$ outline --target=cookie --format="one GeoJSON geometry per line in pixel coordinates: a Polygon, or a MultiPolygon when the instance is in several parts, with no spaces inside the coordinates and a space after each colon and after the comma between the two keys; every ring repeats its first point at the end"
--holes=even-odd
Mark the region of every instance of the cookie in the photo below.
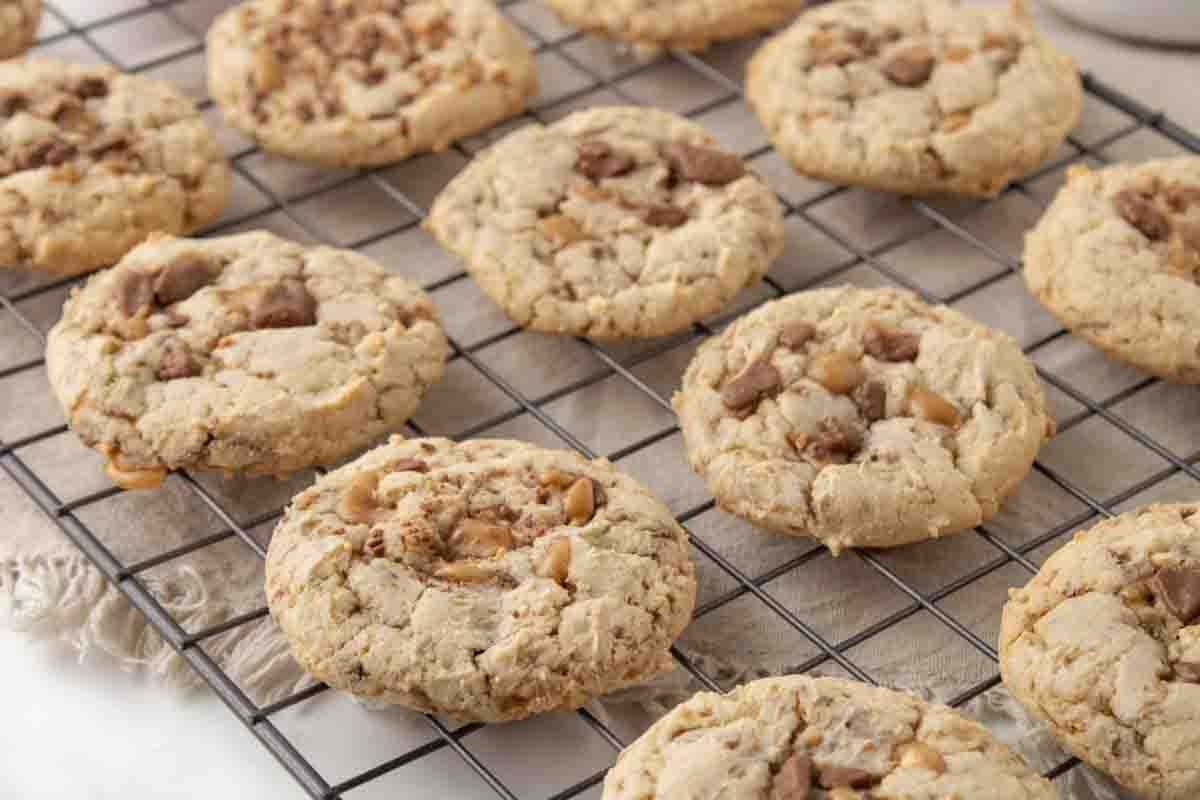
{"type": "Polygon", "coordinates": [[[1200,384],[1200,202],[1200,158],[1194,156],[1112,166],[1094,172],[1079,164],[1069,169],[1066,184],[1026,239],[1024,276],[1029,290],[1070,330],[1121,361],[1174,382],[1200,384]]]}
{"type": "Polygon", "coordinates": [[[721,797],[727,800],[865,800],[872,798],[895,800],[1055,800],[1054,788],[982,726],[946,706],[926,702],[913,695],[842,679],[791,676],[755,680],[726,694],[701,692],[671,711],[622,752],[605,779],[603,800],[695,800],[721,797]]]}
{"type": "Polygon", "coordinates": [[[565,23],[579,29],[636,45],[700,50],[712,43],[744,37],[783,23],[790,19],[806,5],[806,0],[659,0],[543,0],[565,23]]]}
{"type": "Polygon", "coordinates": [[[673,400],[692,467],[702,475],[720,507],[775,532],[816,537],[836,554],[845,546],[890,547],[957,532],[990,518],[1029,470],[1041,443],[1054,429],[1034,367],[1007,334],[987,328],[946,307],[931,307],[906,291],[843,287],[798,293],[769,303],[742,317],[698,349],[673,400]]]}
{"type": "Polygon", "coordinates": [[[202,240],[156,236],[132,251],[118,264],[72,292],[60,321],[49,333],[46,358],[49,381],[71,427],[87,445],[105,455],[109,477],[126,488],[154,487],[172,469],[193,468],[252,474],[282,474],[311,465],[332,462],[395,430],[411,415],[425,389],[441,376],[448,346],[430,299],[422,292],[358,253],[324,247],[305,247],[262,232],[202,240]]]}
{"type": "Polygon", "coordinates": [[[709,134],[691,121],[667,112],[641,107],[604,107],[578,112],[550,125],[530,125],[508,136],[479,156],[450,182],[434,203],[426,224],[443,246],[459,256],[482,289],[519,325],[535,330],[605,339],[657,336],[675,332],[718,310],[741,289],[760,278],[783,246],[782,212],[773,192],[734,155],[723,151],[709,134]]]}
{"type": "Polygon", "coordinates": [[[747,69],[746,96],[775,146],[797,171],[819,179],[905,193],[947,192],[989,197],[1048,157],[1078,120],[1081,104],[1081,85],[1073,63],[1038,36],[1021,2],[963,7],[945,0],[842,0],[805,12],[792,27],[768,41],[753,57],[747,69]]]}
{"type": "Polygon", "coordinates": [[[215,21],[208,34],[208,87],[229,123],[254,138],[263,149],[292,158],[330,166],[367,166],[397,161],[421,152],[443,149],[454,141],[481,131],[522,110],[536,87],[533,57],[519,34],[488,0],[252,0],[227,11],[215,21]]]}
{"type": "Polygon", "coordinates": [[[1072,540],[1049,558],[1028,585],[1012,591],[1003,612],[1000,640],[1000,670],[1008,690],[1044,723],[1061,744],[1084,761],[1104,771],[1146,800],[1193,800],[1200,795],[1200,579],[1200,506],[1195,504],[1151,505],[1104,521],[1073,536],[1072,540]]]}
{"type": "Polygon", "coordinates": [[[7,59],[18,55],[25,51],[34,41],[40,21],[42,9],[41,0],[0,0],[0,59],[7,59]]]}
{"type": "Polygon", "coordinates": [[[464,720],[500,721],[579,706],[599,694],[651,676],[671,666],[669,648],[689,619],[694,606],[695,582],[685,534],[666,507],[639,484],[603,460],[588,461],[573,453],[504,440],[405,439],[398,437],[324,477],[294,500],[273,535],[265,564],[268,604],[300,664],[315,677],[355,694],[464,720]]]}
{"type": "Polygon", "coordinates": [[[122,74],[107,66],[77,65],[33,58],[0,62],[0,265],[36,269],[60,275],[78,274],[112,264],[152,232],[181,233],[194,230],[214,220],[223,207],[230,182],[228,166],[218,144],[191,101],[166,82],[122,74]]]}

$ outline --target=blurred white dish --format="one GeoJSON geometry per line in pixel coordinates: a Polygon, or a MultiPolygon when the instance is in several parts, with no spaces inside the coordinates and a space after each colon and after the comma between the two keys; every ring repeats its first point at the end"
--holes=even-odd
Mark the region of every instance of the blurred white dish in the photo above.
{"type": "Polygon", "coordinates": [[[1179,45],[1200,44],[1200,1],[1193,0],[1065,0],[1044,0],[1047,4],[1080,24],[1118,36],[1179,45]]]}

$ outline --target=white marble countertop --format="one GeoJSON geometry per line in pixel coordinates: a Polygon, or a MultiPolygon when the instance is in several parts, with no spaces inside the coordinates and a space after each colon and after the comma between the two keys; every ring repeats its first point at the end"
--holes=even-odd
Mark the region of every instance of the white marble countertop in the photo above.
{"type": "MultiPolygon", "coordinates": [[[[300,789],[215,698],[202,693],[182,697],[103,664],[80,668],[65,645],[31,645],[15,634],[0,634],[0,679],[6,720],[0,728],[0,798],[116,798],[301,797],[300,789]]],[[[1195,88],[1200,79],[1200,51],[1174,50],[1114,40],[1085,30],[1039,7],[1035,12],[1044,31],[1098,78],[1194,130],[1200,130],[1200,107],[1195,88]]],[[[507,726],[494,734],[482,733],[472,748],[504,750],[519,745],[532,755],[550,749],[563,753],[563,758],[535,758],[510,764],[504,778],[538,796],[553,791],[603,765],[612,753],[591,740],[575,739],[570,715],[533,726],[507,726]]],[[[323,766],[336,776],[350,774],[402,751],[395,739],[381,739],[359,710],[335,700],[324,709],[293,717],[288,732],[314,751],[325,751],[323,766]]],[[[462,784],[463,768],[441,769],[454,754],[442,752],[402,778],[352,793],[350,797],[490,797],[482,783],[462,784]]],[[[68,0],[55,5],[80,22],[140,4],[137,0],[68,0]]],[[[50,47],[51,54],[69,58],[75,45],[69,40],[50,47]]],[[[131,46],[129,41],[109,41],[115,32],[100,31],[100,41],[115,48],[131,46]]],[[[430,731],[413,721],[412,742],[427,740],[430,731]]],[[[515,7],[531,7],[537,0],[526,0],[515,7]]]]}

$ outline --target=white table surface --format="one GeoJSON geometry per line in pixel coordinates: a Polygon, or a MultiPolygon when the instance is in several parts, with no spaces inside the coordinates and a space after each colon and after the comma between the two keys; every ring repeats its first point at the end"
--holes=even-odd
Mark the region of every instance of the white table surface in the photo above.
{"type": "MultiPolygon", "coordinates": [[[[0,695],[3,699],[4,724],[0,726],[0,798],[157,798],[301,798],[302,791],[216,698],[202,692],[180,695],[98,662],[81,668],[65,644],[31,645],[19,635],[0,632],[0,695]]],[[[1195,100],[1195,83],[1200,77],[1200,52],[1167,50],[1112,40],[1086,31],[1039,9],[1041,28],[1099,78],[1154,107],[1167,111],[1178,123],[1200,130],[1200,103],[1195,100]]],[[[471,737],[472,750],[483,754],[515,788],[542,796],[586,776],[612,756],[610,751],[572,715],[562,715],[534,726],[509,725],[471,737]]],[[[395,712],[368,714],[332,694],[280,723],[305,751],[321,754],[318,766],[338,780],[429,739],[431,730],[422,720],[395,712]]],[[[444,750],[385,780],[351,793],[349,797],[491,797],[490,791],[453,761],[458,757],[444,750]]],[[[599,797],[595,789],[583,797],[599,797]]]]}

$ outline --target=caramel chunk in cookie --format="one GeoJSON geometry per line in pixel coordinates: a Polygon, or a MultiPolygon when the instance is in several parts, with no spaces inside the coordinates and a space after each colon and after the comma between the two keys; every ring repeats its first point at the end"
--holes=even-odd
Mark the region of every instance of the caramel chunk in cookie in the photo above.
{"type": "Polygon", "coordinates": [[[212,280],[218,271],[207,261],[197,258],[185,258],[168,265],[161,270],[154,280],[154,296],[158,303],[165,306],[181,301],[189,297],[212,280]]]}
{"type": "Polygon", "coordinates": [[[601,140],[590,140],[580,143],[575,169],[582,174],[592,180],[597,180],[625,175],[634,169],[636,162],[633,158],[625,154],[616,153],[611,146],[601,140]]]}
{"type": "Polygon", "coordinates": [[[1173,615],[1177,617],[1183,624],[1189,625],[1200,617],[1200,568],[1192,567],[1163,567],[1157,571],[1150,583],[1151,589],[1173,615]]]}
{"type": "Polygon", "coordinates": [[[961,417],[956,407],[940,395],[922,387],[914,387],[909,394],[908,401],[910,413],[915,417],[943,426],[953,428],[960,424],[961,417]]]}
{"type": "Polygon", "coordinates": [[[811,361],[808,372],[810,377],[834,394],[848,394],[863,381],[864,373],[858,358],[850,352],[839,351],[818,356],[811,361]]]}
{"type": "Polygon", "coordinates": [[[257,293],[249,310],[249,320],[253,329],[298,327],[315,324],[317,304],[305,286],[303,281],[288,278],[281,281],[257,293]]]}
{"type": "Polygon", "coordinates": [[[754,407],[762,397],[772,394],[782,386],[782,376],[766,357],[757,359],[750,364],[736,377],[725,386],[721,394],[722,401],[729,410],[739,411],[754,407]]]}
{"type": "Polygon", "coordinates": [[[800,753],[795,753],[784,762],[774,777],[771,787],[770,800],[808,800],[813,784],[813,762],[807,755],[800,753]]]}
{"type": "Polygon", "coordinates": [[[724,185],[732,182],[745,175],[746,171],[743,161],[735,155],[712,148],[693,145],[682,142],[670,142],[663,147],[663,151],[675,174],[685,180],[693,181],[708,185],[724,185]]]}
{"type": "Polygon", "coordinates": [[[566,537],[560,537],[551,542],[547,547],[543,557],[537,566],[537,574],[541,577],[545,577],[560,583],[567,579],[571,555],[571,546],[570,539],[566,537]]]}
{"type": "Polygon", "coordinates": [[[924,45],[915,45],[903,49],[893,54],[885,63],[883,69],[885,75],[896,84],[908,87],[918,86],[926,82],[932,73],[935,62],[933,55],[929,48],[924,45]]]}
{"type": "Polygon", "coordinates": [[[1135,189],[1130,188],[1119,191],[1113,197],[1113,204],[1122,218],[1152,241],[1164,239],[1170,233],[1170,224],[1165,214],[1156,207],[1153,198],[1135,189]]]}
{"type": "Polygon", "coordinates": [[[873,321],[865,326],[863,337],[864,350],[870,355],[879,360],[891,362],[914,361],[919,354],[920,334],[884,325],[873,321]]]}

